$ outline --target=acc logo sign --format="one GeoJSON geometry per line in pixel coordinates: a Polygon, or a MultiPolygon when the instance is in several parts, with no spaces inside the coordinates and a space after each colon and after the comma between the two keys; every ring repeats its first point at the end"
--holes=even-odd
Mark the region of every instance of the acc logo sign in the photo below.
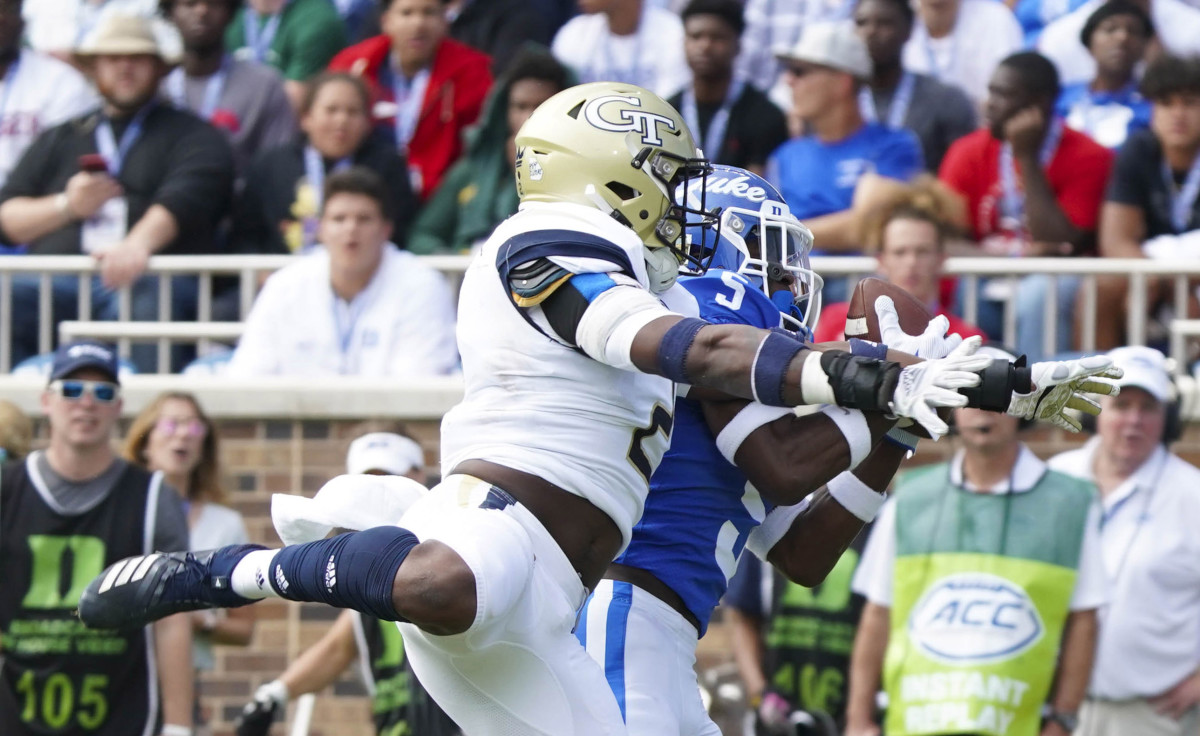
{"type": "Polygon", "coordinates": [[[943,663],[957,665],[999,662],[1015,657],[1035,644],[1044,633],[1044,625],[1037,610],[1025,591],[1004,578],[984,573],[959,573],[944,578],[921,598],[914,607],[908,622],[909,635],[915,645],[926,655],[943,663]]]}
{"type": "Polygon", "coordinates": [[[642,103],[638,97],[632,96],[608,95],[590,100],[584,107],[582,113],[587,122],[598,129],[616,132],[626,132],[631,131],[639,133],[644,144],[651,145],[663,145],[663,140],[659,132],[659,125],[665,125],[667,130],[673,132],[677,129],[674,121],[667,116],[621,106],[615,112],[610,106],[615,102],[635,107],[641,107],[642,103]]]}

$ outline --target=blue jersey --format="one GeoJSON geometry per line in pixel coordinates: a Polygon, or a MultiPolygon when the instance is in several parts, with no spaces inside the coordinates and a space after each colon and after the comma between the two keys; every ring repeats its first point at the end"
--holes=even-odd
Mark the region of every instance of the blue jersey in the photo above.
{"type": "Polygon", "coordinates": [[[1124,88],[1115,92],[1097,92],[1090,90],[1088,82],[1064,86],[1056,103],[1056,113],[1064,118],[1068,126],[1086,134],[1100,144],[1112,149],[1119,149],[1132,132],[1149,127],[1151,115],[1151,103],[1141,96],[1134,81],[1124,88]]]}
{"type": "MultiPolygon", "coordinates": [[[[771,508],[748,483],[744,473],[723,457],[704,418],[699,402],[680,397],[675,400],[675,421],[670,447],[651,479],[650,489],[640,521],[634,527],[630,545],[615,562],[650,572],[676,592],[700,624],[701,636],[736,567],[736,563],[749,535],[771,508]]],[[[699,317],[711,323],[745,324],[766,329],[780,326],[780,311],[760,290],[734,271],[712,270],[704,276],[680,281],[685,290],[695,298],[699,317]]]]}

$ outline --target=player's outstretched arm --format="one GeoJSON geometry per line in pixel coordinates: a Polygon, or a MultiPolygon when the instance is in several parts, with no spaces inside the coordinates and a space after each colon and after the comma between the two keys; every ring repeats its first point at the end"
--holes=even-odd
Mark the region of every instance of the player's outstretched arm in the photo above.
{"type": "Polygon", "coordinates": [[[706,422],[724,456],[746,474],[747,479],[773,505],[786,506],[798,503],[842,472],[858,465],[895,423],[880,412],[863,412],[831,406],[804,416],[797,416],[791,409],[766,406],[737,399],[724,400],[706,400],[701,402],[706,422]]]}
{"type": "Polygon", "coordinates": [[[872,520],[885,498],[884,493],[909,449],[886,440],[877,444],[865,460],[852,471],[845,471],[833,479],[803,507],[778,507],[772,511],[762,525],[752,533],[747,547],[760,554],[766,546],[766,558],[790,579],[799,584],[810,587],[821,583],[865,524],[872,520]]]}
{"type": "Polygon", "coordinates": [[[682,383],[715,389],[773,406],[828,404],[871,411],[881,411],[913,419],[939,437],[949,429],[936,413],[936,408],[963,406],[967,400],[956,391],[980,384],[978,374],[992,359],[972,355],[980,343],[969,340],[944,359],[902,367],[898,363],[833,351],[818,352],[783,331],[766,331],[739,325],[712,325],[696,319],[665,315],[642,326],[633,337],[628,354],[634,366],[641,371],[663,375],[682,383]]]}

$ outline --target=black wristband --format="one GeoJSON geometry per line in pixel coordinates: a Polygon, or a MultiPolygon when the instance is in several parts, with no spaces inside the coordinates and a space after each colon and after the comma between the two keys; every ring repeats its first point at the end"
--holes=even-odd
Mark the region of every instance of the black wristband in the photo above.
{"type": "Polygon", "coordinates": [[[1013,393],[1028,393],[1031,389],[1031,369],[1025,366],[1026,356],[1022,356],[1014,362],[999,359],[995,360],[979,373],[982,382],[976,387],[959,389],[959,393],[968,399],[967,407],[998,412],[1005,412],[1010,404],[1013,393]]]}
{"type": "Polygon", "coordinates": [[[820,366],[826,375],[838,406],[869,411],[887,411],[902,369],[898,363],[853,355],[842,351],[828,351],[821,354],[820,366]]]}

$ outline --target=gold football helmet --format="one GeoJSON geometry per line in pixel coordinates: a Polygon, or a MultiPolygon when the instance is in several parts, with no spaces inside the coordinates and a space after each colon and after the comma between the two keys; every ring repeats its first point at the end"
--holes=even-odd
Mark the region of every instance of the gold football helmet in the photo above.
{"type": "Polygon", "coordinates": [[[708,160],[700,157],[692,136],[680,114],[657,94],[635,85],[613,82],[597,82],[570,87],[542,103],[517,133],[516,185],[522,202],[569,202],[598,208],[635,231],[649,249],[669,247],[686,273],[703,273],[716,239],[707,235],[718,219],[704,209],[703,200],[690,210],[681,195],[690,180],[706,177],[711,168],[708,160]],[[698,239],[685,236],[685,232],[706,234],[698,239]]]}

